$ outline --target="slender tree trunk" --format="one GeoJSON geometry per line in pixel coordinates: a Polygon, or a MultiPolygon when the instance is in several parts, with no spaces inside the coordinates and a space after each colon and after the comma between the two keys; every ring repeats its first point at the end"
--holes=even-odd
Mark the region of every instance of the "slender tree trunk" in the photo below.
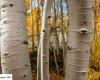
{"type": "MultiPolygon", "coordinates": [[[[39,25],[37,25],[38,29],[37,27],[38,37],[38,43],[37,50],[38,48],[37,59],[37,80],[41,80],[41,45],[40,38],[39,25]]],[[[42,1],[45,2],[42,0],[40,0],[40,3],[42,4],[41,7],[42,5],[42,9],[43,11],[43,3],[42,3],[41,3],[42,1]]],[[[38,9],[39,7],[39,0],[38,2],[38,9]]],[[[38,15],[38,19],[40,16],[41,15],[38,15]]],[[[39,22],[39,19],[38,20],[39,22]]],[[[39,24],[39,23],[38,22],[38,24],[39,24]]]]}
{"type": "Polygon", "coordinates": [[[26,28],[26,14],[25,16],[26,12],[24,1],[25,0],[0,0],[1,8],[2,6],[1,13],[1,25],[2,23],[1,28],[2,26],[1,34],[2,32],[1,41],[1,57],[2,73],[5,74],[13,74],[13,80],[32,80],[31,68],[30,63],[28,51],[28,44],[26,28]]]}
{"type": "Polygon", "coordinates": [[[41,34],[41,38],[40,43],[41,41],[40,45],[41,43],[41,80],[50,80],[49,71],[49,41],[50,27],[50,20],[51,16],[50,11],[52,3],[52,0],[45,0],[44,8],[43,15],[43,21],[41,34]]]}
{"type": "Polygon", "coordinates": [[[30,0],[30,8],[31,14],[32,26],[32,50],[34,53],[34,22],[33,13],[32,0],[30,0]]]}
{"type": "Polygon", "coordinates": [[[41,79],[40,75],[41,77],[40,72],[41,74],[40,69],[41,71],[40,67],[41,65],[40,61],[41,59],[39,58],[41,57],[40,54],[41,56],[40,52],[41,54],[40,48],[41,50],[41,45],[39,44],[40,40],[40,34],[39,30],[40,32],[39,23],[39,17],[40,15],[38,13],[37,18],[37,51],[38,49],[37,56],[37,80],[41,80],[41,79]]]}
{"type": "MultiPolygon", "coordinates": [[[[59,67],[57,62],[57,58],[56,49],[55,50],[56,46],[56,42],[54,41],[53,45],[54,44],[53,46],[54,58],[56,69],[59,74],[59,67]]],[[[55,36],[54,38],[51,39],[54,40],[55,40],[55,36]]]]}
{"type": "Polygon", "coordinates": [[[59,43],[59,39],[57,31],[57,21],[56,8],[56,2],[53,0],[54,4],[54,24],[55,30],[54,28],[55,32],[55,36],[56,42],[55,40],[56,45],[57,55],[59,55],[59,47],[60,49],[59,43]]]}
{"type": "Polygon", "coordinates": [[[37,22],[37,27],[36,25],[37,29],[37,47],[39,47],[40,34],[40,24],[39,26],[40,18],[40,11],[39,0],[38,3],[38,13],[36,18],[37,22]]]}
{"type": "Polygon", "coordinates": [[[37,80],[41,80],[41,41],[38,48],[37,61],[37,80]]]}
{"type": "Polygon", "coordinates": [[[63,34],[65,34],[64,30],[63,19],[63,5],[62,1],[64,0],[60,0],[61,12],[61,28],[62,40],[63,52],[63,67],[65,71],[66,61],[66,52],[67,52],[66,48],[65,35],[63,34]]]}
{"type": "Polygon", "coordinates": [[[39,20],[40,17],[38,13],[37,18],[37,47],[39,47],[40,35],[40,31],[39,20]]]}
{"type": "Polygon", "coordinates": [[[66,71],[65,80],[87,80],[88,78],[88,66],[89,62],[90,50],[91,46],[92,34],[92,8],[93,10],[92,4],[92,0],[68,0],[69,16],[69,25],[68,40],[68,50],[66,62],[66,71]]]}

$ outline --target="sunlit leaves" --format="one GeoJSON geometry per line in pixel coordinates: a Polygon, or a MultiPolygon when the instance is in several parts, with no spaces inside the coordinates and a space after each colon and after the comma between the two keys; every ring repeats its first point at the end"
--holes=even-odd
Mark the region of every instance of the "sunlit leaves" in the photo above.
{"type": "Polygon", "coordinates": [[[25,0],[25,4],[27,9],[28,10],[30,6],[30,1],[29,0],[25,0]]]}

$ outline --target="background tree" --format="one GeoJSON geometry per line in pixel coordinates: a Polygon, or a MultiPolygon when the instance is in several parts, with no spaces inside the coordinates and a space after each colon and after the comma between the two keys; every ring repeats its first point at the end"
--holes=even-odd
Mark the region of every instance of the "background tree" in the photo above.
{"type": "Polygon", "coordinates": [[[41,54],[40,57],[40,62],[41,66],[40,64],[41,68],[41,74],[40,72],[41,76],[41,80],[50,80],[49,71],[49,41],[50,27],[50,20],[51,16],[50,11],[52,3],[52,0],[47,1],[49,0],[45,0],[44,7],[43,16],[43,20],[41,34],[40,38],[41,37],[40,42],[39,46],[40,44],[40,49],[38,49],[39,51],[38,50],[39,53],[37,54],[41,54]]]}

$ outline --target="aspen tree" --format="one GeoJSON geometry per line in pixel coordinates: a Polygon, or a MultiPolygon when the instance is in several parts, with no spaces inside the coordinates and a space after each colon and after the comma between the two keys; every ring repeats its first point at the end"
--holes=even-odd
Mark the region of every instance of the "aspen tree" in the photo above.
{"type": "Polygon", "coordinates": [[[32,0],[30,0],[30,11],[32,23],[31,27],[32,25],[32,50],[34,53],[34,22],[33,13],[32,0]]]}
{"type": "Polygon", "coordinates": [[[64,22],[63,17],[63,0],[60,0],[61,13],[60,11],[61,15],[61,29],[62,39],[62,43],[63,47],[62,45],[63,49],[63,67],[65,71],[66,61],[66,51],[67,53],[66,48],[65,35],[64,31],[64,27],[63,23],[64,25],[63,20],[64,22]]]}
{"type": "Polygon", "coordinates": [[[0,0],[1,8],[1,29],[2,27],[1,32],[1,57],[2,73],[5,74],[13,74],[13,80],[32,80],[31,68],[30,63],[28,51],[28,44],[26,28],[26,16],[25,1],[23,0],[0,0]]]}
{"type": "MultiPolygon", "coordinates": [[[[38,46],[37,49],[38,49],[38,53],[37,53],[37,80],[41,80],[41,38],[40,38],[40,32],[38,32],[38,46]]],[[[44,7],[44,0],[40,0],[40,5],[39,5],[39,1],[38,1],[38,9],[41,4],[42,10],[43,11],[43,7],[44,7]]],[[[38,26],[40,26],[38,25],[38,26]]],[[[39,28],[39,27],[38,27],[39,28]]],[[[39,29],[38,30],[39,30],[39,29]]]]}
{"type": "Polygon", "coordinates": [[[56,1],[53,0],[54,6],[54,26],[55,30],[54,28],[55,34],[54,35],[55,39],[55,43],[57,52],[57,57],[59,54],[59,47],[60,49],[59,42],[59,38],[57,30],[57,18],[58,16],[56,8],[56,1]]]}
{"type": "Polygon", "coordinates": [[[40,53],[41,51],[41,80],[50,80],[49,71],[49,41],[50,27],[50,20],[51,16],[50,12],[52,3],[52,0],[45,0],[44,6],[43,17],[42,29],[41,34],[40,44],[41,48],[40,53]]]}
{"type": "Polygon", "coordinates": [[[91,46],[92,34],[92,12],[93,14],[92,9],[93,9],[92,4],[92,0],[67,0],[68,2],[69,19],[69,24],[68,39],[67,57],[66,62],[66,69],[65,80],[87,80],[88,78],[88,66],[89,62],[90,50],[91,46]]]}
{"type": "MultiPolygon", "coordinates": [[[[0,75],[2,73],[1,64],[1,24],[0,27],[0,75]]],[[[0,25],[1,23],[1,11],[0,13],[0,25]]],[[[1,4],[0,6],[0,12],[1,10],[1,4]]]]}
{"type": "Polygon", "coordinates": [[[1,62],[1,26],[0,29],[0,75],[2,73],[1,62]]]}

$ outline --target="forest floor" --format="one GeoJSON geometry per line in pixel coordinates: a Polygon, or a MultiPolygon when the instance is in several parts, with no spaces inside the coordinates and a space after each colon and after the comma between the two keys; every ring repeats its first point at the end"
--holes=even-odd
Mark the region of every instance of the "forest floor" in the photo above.
{"type": "MultiPolygon", "coordinates": [[[[60,48],[60,54],[55,56],[57,57],[56,58],[57,62],[55,62],[55,59],[54,54],[52,50],[50,50],[50,58],[49,59],[50,63],[49,61],[50,73],[50,80],[64,80],[64,75],[63,62],[62,50],[60,48]],[[58,65],[58,69],[56,65],[56,63],[58,65]]],[[[36,72],[37,68],[37,51],[35,52],[30,54],[31,62],[32,65],[30,66],[32,66],[33,80],[36,80],[36,74],[37,70],[36,72]]],[[[91,65],[89,68],[89,79],[87,80],[100,80],[100,73],[99,69],[97,70],[96,71],[95,66],[91,65]]]]}

